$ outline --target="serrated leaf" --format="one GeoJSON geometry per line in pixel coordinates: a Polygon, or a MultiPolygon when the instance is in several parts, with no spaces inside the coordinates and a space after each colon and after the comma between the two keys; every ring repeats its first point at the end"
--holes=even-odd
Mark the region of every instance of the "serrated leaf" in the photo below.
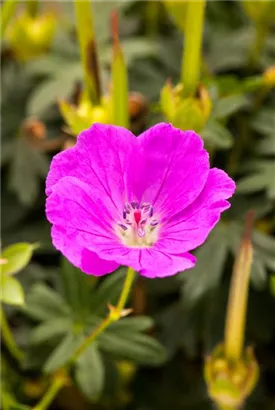
{"type": "Polygon", "coordinates": [[[71,318],[63,317],[58,317],[47,320],[41,324],[35,327],[31,334],[31,343],[35,345],[38,344],[43,343],[51,339],[56,337],[61,336],[66,333],[72,329],[72,322],[71,318]]]}
{"type": "Polygon", "coordinates": [[[213,106],[212,116],[215,118],[220,119],[228,117],[240,110],[248,106],[248,101],[245,95],[240,94],[238,95],[233,95],[220,98],[213,106]]]}
{"type": "Polygon", "coordinates": [[[70,333],[66,334],[62,340],[54,350],[50,356],[47,360],[43,368],[46,373],[51,373],[64,365],[70,358],[81,343],[83,339],[83,336],[79,334],[77,335],[70,333]]]}
{"type": "Polygon", "coordinates": [[[104,385],[104,366],[101,355],[95,343],[93,343],[82,353],[77,362],[75,372],[76,381],[81,390],[84,394],[90,401],[94,401],[98,400],[102,392],[104,385]]]}
{"type": "Polygon", "coordinates": [[[2,302],[10,305],[21,306],[24,304],[24,291],[19,281],[16,279],[10,276],[5,275],[1,272],[1,300],[2,302]]]}
{"type": "Polygon", "coordinates": [[[160,365],[166,360],[166,352],[162,345],[155,339],[147,335],[136,333],[127,334],[123,332],[121,335],[115,332],[113,332],[109,329],[99,337],[98,342],[100,349],[122,358],[128,359],[140,364],[155,365],[160,365]]]}
{"type": "Polygon", "coordinates": [[[229,149],[233,144],[234,140],[231,134],[226,127],[214,120],[212,119],[210,120],[209,120],[205,127],[202,131],[201,133],[202,137],[206,143],[213,145],[216,149],[229,149]]]}
{"type": "Polygon", "coordinates": [[[14,274],[18,272],[28,265],[32,257],[34,251],[37,247],[37,244],[32,244],[23,242],[21,243],[13,244],[4,249],[1,254],[1,258],[7,260],[7,263],[3,264],[1,268],[3,274],[9,275],[14,274]]]}
{"type": "Polygon", "coordinates": [[[69,307],[67,306],[65,302],[58,293],[51,289],[47,286],[43,284],[35,284],[27,297],[27,302],[25,312],[34,318],[40,320],[46,320],[58,317],[63,317],[71,314],[69,307]]]}
{"type": "Polygon", "coordinates": [[[42,153],[32,147],[23,137],[19,137],[15,145],[14,153],[10,164],[9,177],[9,187],[17,196],[22,205],[29,206],[36,200],[39,191],[40,181],[46,177],[48,170],[48,160],[42,153]]]}

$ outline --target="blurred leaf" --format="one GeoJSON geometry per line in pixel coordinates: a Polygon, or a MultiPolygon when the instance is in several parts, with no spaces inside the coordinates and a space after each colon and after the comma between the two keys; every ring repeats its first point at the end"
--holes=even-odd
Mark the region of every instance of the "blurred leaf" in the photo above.
{"type": "Polygon", "coordinates": [[[12,160],[10,165],[9,184],[10,189],[15,193],[22,204],[26,206],[30,206],[36,200],[39,190],[41,178],[45,178],[47,174],[49,165],[46,157],[41,153],[32,147],[30,145],[23,137],[19,137],[16,143],[12,160]]]}
{"type": "Polygon", "coordinates": [[[274,106],[270,106],[272,107],[263,108],[257,112],[255,116],[253,116],[252,123],[252,128],[260,133],[265,135],[268,136],[272,134],[274,134],[275,124],[275,111],[274,106]]]}
{"type": "Polygon", "coordinates": [[[24,291],[19,281],[11,276],[7,276],[2,273],[1,274],[1,301],[5,303],[10,305],[21,306],[24,304],[24,291]]]}
{"type": "Polygon", "coordinates": [[[88,315],[91,302],[91,278],[80,270],[73,266],[70,262],[63,258],[61,271],[58,277],[60,284],[61,290],[60,288],[61,294],[68,305],[71,309],[73,316],[82,319],[88,315]]]}
{"type": "Polygon", "coordinates": [[[154,323],[153,319],[149,317],[145,316],[139,316],[135,317],[123,318],[118,321],[113,323],[110,327],[111,331],[113,332],[117,332],[120,334],[124,332],[126,333],[147,331],[152,328],[154,323]]]}
{"type": "Polygon", "coordinates": [[[31,344],[37,344],[43,343],[53,338],[62,336],[64,333],[68,333],[72,328],[72,322],[71,318],[62,316],[64,317],[58,317],[49,319],[39,325],[32,331],[31,336],[31,344]]]}
{"type": "Polygon", "coordinates": [[[269,134],[271,135],[267,136],[259,142],[256,149],[258,153],[266,155],[275,155],[275,132],[272,133],[274,134],[269,134]]]}
{"type": "Polygon", "coordinates": [[[228,252],[228,239],[226,226],[219,224],[211,233],[205,243],[196,251],[197,262],[195,266],[192,270],[192,272],[187,271],[179,275],[179,279],[183,281],[182,292],[182,299],[185,305],[195,305],[203,296],[214,288],[218,286],[223,270],[228,252]]]}
{"type": "Polygon", "coordinates": [[[24,242],[26,243],[18,243],[10,246],[4,249],[1,254],[1,258],[7,260],[7,263],[3,264],[1,268],[2,272],[7,275],[15,274],[24,268],[30,261],[33,255],[33,251],[37,248],[38,244],[31,244],[24,242]]]}
{"type": "Polygon", "coordinates": [[[123,333],[113,332],[109,329],[99,337],[98,341],[100,349],[119,357],[126,359],[128,359],[140,364],[155,365],[160,365],[165,361],[166,357],[165,349],[162,346],[158,341],[151,337],[143,334],[135,333],[123,333]]]}
{"type": "Polygon", "coordinates": [[[215,148],[220,149],[226,149],[230,148],[233,144],[234,141],[232,136],[228,129],[224,126],[218,122],[212,119],[210,119],[207,123],[205,128],[202,130],[201,135],[205,142],[214,146],[215,148]]]}
{"type": "Polygon", "coordinates": [[[62,340],[54,350],[50,356],[47,360],[44,366],[44,371],[47,373],[51,373],[64,365],[70,358],[73,354],[76,349],[81,343],[83,339],[83,335],[76,335],[71,333],[67,333],[62,340]]]}
{"type": "Polygon", "coordinates": [[[59,294],[45,285],[41,284],[37,284],[33,286],[33,287],[27,297],[26,309],[25,310],[29,315],[38,320],[43,320],[51,319],[54,317],[65,317],[71,314],[69,307],[65,303],[59,294]]]}
{"type": "Polygon", "coordinates": [[[125,277],[126,271],[125,273],[125,268],[120,268],[120,269],[111,275],[110,275],[105,279],[103,281],[98,288],[96,292],[91,299],[91,309],[94,313],[99,314],[106,314],[107,310],[107,305],[112,304],[114,305],[117,301],[121,291],[125,277]]]}
{"type": "Polygon", "coordinates": [[[82,353],[77,362],[75,372],[76,381],[81,390],[90,401],[94,401],[98,400],[102,392],[104,385],[104,365],[99,351],[96,344],[92,344],[82,353]]]}
{"type": "Polygon", "coordinates": [[[243,177],[238,181],[237,186],[237,193],[253,193],[262,190],[266,190],[268,198],[273,199],[275,198],[275,180],[274,176],[275,170],[275,164],[273,160],[254,160],[249,163],[249,167],[253,167],[253,174],[248,176],[243,177]]]}
{"type": "Polygon", "coordinates": [[[214,103],[213,107],[213,111],[212,113],[213,117],[219,119],[231,116],[233,114],[248,106],[248,101],[245,95],[240,94],[238,95],[234,95],[223,97],[219,99],[214,103]]]}

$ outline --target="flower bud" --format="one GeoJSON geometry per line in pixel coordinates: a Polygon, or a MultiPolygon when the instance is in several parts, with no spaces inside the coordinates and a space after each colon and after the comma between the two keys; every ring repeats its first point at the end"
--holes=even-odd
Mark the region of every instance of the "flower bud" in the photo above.
{"type": "Polygon", "coordinates": [[[256,0],[258,1],[243,0],[242,3],[244,10],[248,16],[249,17],[257,24],[269,25],[273,24],[274,20],[275,8],[275,4],[274,0],[260,0],[262,1],[256,0]]]}
{"type": "Polygon", "coordinates": [[[241,359],[234,363],[228,360],[225,354],[225,350],[223,345],[218,345],[214,350],[211,355],[207,357],[205,363],[204,374],[207,385],[209,395],[220,409],[229,410],[234,410],[241,407],[254,388],[257,382],[259,374],[258,366],[251,347],[247,347],[244,351],[241,359]]]}
{"type": "Polygon", "coordinates": [[[270,67],[266,69],[263,75],[263,77],[264,85],[265,85],[269,87],[275,87],[275,64],[274,66],[270,66],[270,67]]]}
{"type": "Polygon", "coordinates": [[[56,29],[56,21],[55,16],[51,13],[46,13],[33,17],[26,10],[13,21],[7,31],[7,40],[16,58],[20,61],[24,62],[38,56],[49,49],[56,29]]]}
{"type": "Polygon", "coordinates": [[[185,25],[186,16],[187,4],[188,2],[185,0],[177,0],[175,1],[171,0],[164,0],[163,2],[169,14],[172,18],[178,28],[182,31],[184,31],[185,25]]]}
{"type": "Polygon", "coordinates": [[[166,117],[174,126],[184,130],[192,129],[199,132],[203,129],[209,117],[211,111],[212,105],[208,92],[204,87],[200,86],[195,97],[183,97],[183,87],[180,83],[174,89],[168,81],[161,91],[161,100],[160,102],[161,108],[166,117]]]}
{"type": "Polygon", "coordinates": [[[62,115],[65,121],[70,128],[70,132],[74,135],[78,135],[81,131],[90,127],[94,123],[109,123],[108,106],[108,100],[105,98],[102,99],[102,104],[100,105],[93,106],[87,97],[85,93],[82,93],[80,100],[78,105],[71,104],[65,100],[59,101],[59,107],[62,115]]]}

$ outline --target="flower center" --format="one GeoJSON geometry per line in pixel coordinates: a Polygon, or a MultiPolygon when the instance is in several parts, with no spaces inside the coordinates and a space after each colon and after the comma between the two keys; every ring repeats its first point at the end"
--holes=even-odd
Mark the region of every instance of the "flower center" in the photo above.
{"type": "Polygon", "coordinates": [[[118,227],[117,232],[124,245],[131,247],[150,247],[157,241],[158,237],[159,226],[159,222],[154,215],[153,206],[148,203],[142,203],[141,206],[138,202],[134,201],[129,203],[126,203],[123,209],[122,221],[117,224],[118,227]]]}

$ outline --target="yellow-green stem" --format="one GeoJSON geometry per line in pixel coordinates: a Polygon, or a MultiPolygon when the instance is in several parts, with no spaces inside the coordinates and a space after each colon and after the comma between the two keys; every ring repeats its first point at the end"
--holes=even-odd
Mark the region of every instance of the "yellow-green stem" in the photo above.
{"type": "Polygon", "coordinates": [[[10,353],[14,358],[20,362],[23,360],[23,353],[19,348],[16,343],[12,333],[11,331],[7,320],[5,314],[3,307],[1,305],[1,329],[2,337],[10,353]]]}
{"type": "Polygon", "coordinates": [[[201,52],[203,32],[206,1],[204,0],[189,0],[187,4],[187,8],[184,39],[184,49],[182,62],[181,79],[182,83],[184,86],[184,96],[191,96],[195,94],[198,83],[199,83],[201,66],[201,52]]]}
{"type": "Polygon", "coordinates": [[[100,80],[98,63],[97,58],[96,45],[92,13],[91,2],[88,1],[74,0],[76,20],[76,25],[80,48],[81,59],[83,70],[85,88],[92,103],[96,104],[100,102],[100,96],[101,92],[100,87],[100,80]]]}
{"type": "Polygon", "coordinates": [[[249,282],[252,260],[252,256],[253,250],[251,241],[252,229],[254,218],[254,211],[247,214],[245,229],[238,254],[233,269],[233,274],[231,282],[227,311],[225,331],[225,353],[226,357],[229,361],[236,362],[242,357],[244,341],[245,325],[247,306],[249,282]]]}
{"type": "Polygon", "coordinates": [[[86,349],[90,344],[94,342],[99,335],[113,322],[119,320],[122,312],[125,306],[135,277],[135,273],[133,269],[129,267],[127,271],[126,277],[120,297],[116,307],[111,309],[108,316],[97,326],[83,343],[79,347],[75,352],[70,361],[71,363],[75,362],[78,358],[86,349]]]}
{"type": "Polygon", "coordinates": [[[34,17],[37,15],[39,7],[39,1],[37,0],[27,0],[26,3],[29,14],[34,17]]]}
{"type": "Polygon", "coordinates": [[[9,22],[11,19],[13,15],[15,10],[18,3],[18,1],[14,0],[6,0],[3,5],[2,3],[1,10],[1,41],[2,41],[7,27],[9,22]]]}
{"type": "Polygon", "coordinates": [[[45,410],[49,407],[59,391],[62,388],[65,383],[65,379],[59,378],[54,378],[47,391],[40,401],[33,409],[34,410],[45,410]]]}
{"type": "Polygon", "coordinates": [[[154,38],[156,35],[158,31],[159,13],[160,9],[159,8],[160,4],[158,1],[154,0],[148,0],[146,3],[146,16],[145,14],[146,20],[146,30],[149,37],[154,38]]]}
{"type": "Polygon", "coordinates": [[[128,76],[127,69],[122,49],[119,42],[118,16],[117,12],[114,12],[111,17],[111,23],[113,39],[113,49],[112,72],[112,96],[113,118],[113,124],[127,128],[129,128],[129,120],[128,97],[128,76]]]}

